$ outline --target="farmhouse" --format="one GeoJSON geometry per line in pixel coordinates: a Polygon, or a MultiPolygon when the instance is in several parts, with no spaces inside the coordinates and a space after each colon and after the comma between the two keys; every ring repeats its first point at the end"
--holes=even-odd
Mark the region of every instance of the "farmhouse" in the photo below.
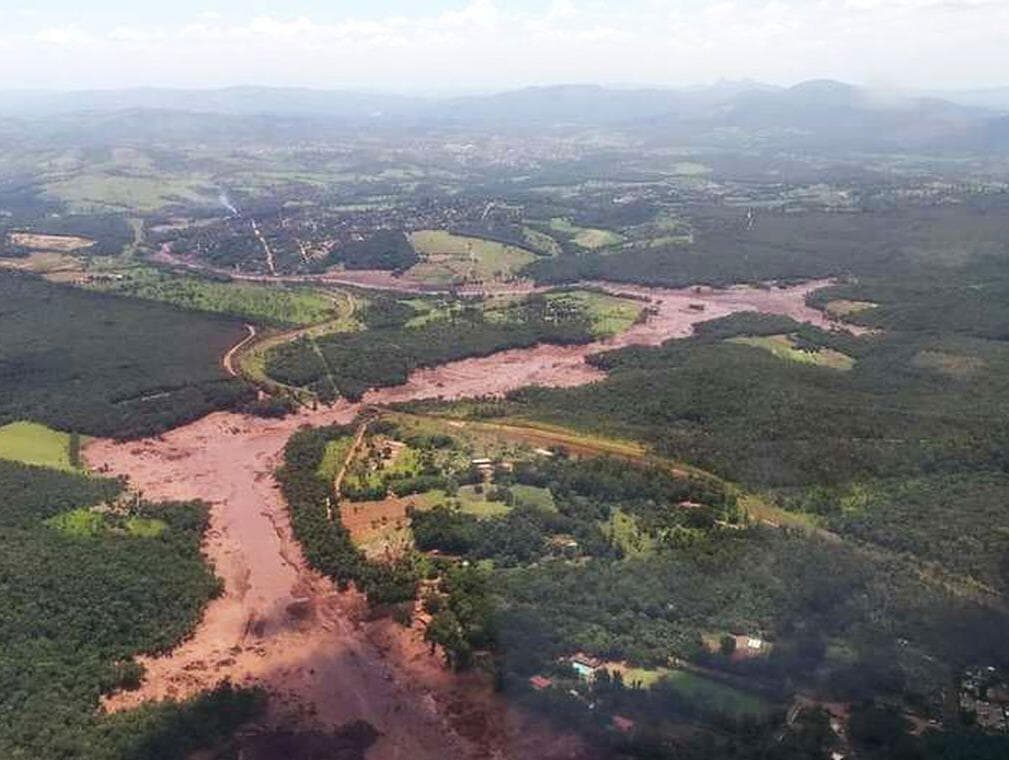
{"type": "Polygon", "coordinates": [[[569,658],[570,663],[580,679],[586,681],[590,681],[594,680],[596,673],[603,664],[599,659],[583,653],[576,653],[569,658]]]}
{"type": "Polygon", "coordinates": [[[539,675],[533,675],[528,681],[534,690],[541,691],[550,687],[553,685],[552,679],[539,675]]]}

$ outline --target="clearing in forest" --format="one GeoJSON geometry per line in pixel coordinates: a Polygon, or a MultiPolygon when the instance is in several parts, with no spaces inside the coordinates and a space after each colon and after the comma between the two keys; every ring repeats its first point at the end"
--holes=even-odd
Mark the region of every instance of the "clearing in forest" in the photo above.
{"type": "Polygon", "coordinates": [[[571,242],[580,247],[591,250],[613,246],[623,242],[624,238],[620,235],[610,230],[595,228],[582,227],[575,225],[568,218],[551,218],[550,229],[567,236],[571,242]]]}
{"type": "Polygon", "coordinates": [[[70,447],[71,436],[36,423],[22,421],[11,423],[0,428],[0,458],[16,461],[26,464],[70,471],[77,469],[71,462],[70,447]]]}
{"type": "Polygon", "coordinates": [[[757,347],[764,349],[781,359],[831,368],[839,370],[849,370],[855,365],[855,360],[845,354],[835,350],[821,347],[816,350],[806,350],[797,344],[794,336],[785,334],[764,336],[744,336],[729,338],[729,342],[757,347]]]}
{"type": "Polygon", "coordinates": [[[840,319],[878,307],[878,304],[870,301],[863,301],[843,299],[836,299],[828,302],[824,308],[825,312],[831,317],[840,319]]]}
{"type": "Polygon", "coordinates": [[[693,702],[702,704],[719,712],[730,714],[737,718],[758,718],[766,716],[773,708],[772,704],[758,695],[715,680],[696,673],[674,668],[647,668],[629,667],[623,663],[611,663],[604,666],[612,673],[619,672],[625,684],[631,686],[636,684],[644,688],[652,688],[661,682],[668,688],[693,702]]]}
{"type": "Polygon", "coordinates": [[[13,232],[9,234],[10,244],[36,251],[44,251],[66,253],[93,246],[95,241],[87,238],[77,236],[48,234],[40,234],[29,232],[13,232]]]}

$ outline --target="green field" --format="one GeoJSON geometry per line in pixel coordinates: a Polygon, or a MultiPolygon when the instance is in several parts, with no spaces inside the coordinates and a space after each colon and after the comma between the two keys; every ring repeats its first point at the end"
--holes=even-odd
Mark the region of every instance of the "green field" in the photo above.
{"type": "Polygon", "coordinates": [[[0,459],[6,459],[34,465],[70,471],[75,469],[70,460],[69,449],[71,436],[36,423],[26,422],[13,422],[0,428],[0,459]]]}
{"type": "Polygon", "coordinates": [[[473,515],[479,518],[487,518],[505,514],[510,511],[511,507],[501,501],[491,501],[486,498],[487,491],[492,486],[483,486],[483,493],[476,493],[476,486],[464,486],[459,489],[457,497],[462,512],[473,515]]]}
{"type": "Polygon", "coordinates": [[[448,284],[460,282],[502,280],[508,279],[536,258],[535,254],[518,247],[484,239],[453,234],[443,230],[423,230],[410,233],[410,241],[423,260],[407,271],[415,278],[433,284],[448,284]]]}
{"type": "Polygon", "coordinates": [[[557,217],[550,220],[550,229],[568,236],[572,243],[586,249],[593,250],[613,246],[623,242],[624,238],[620,235],[612,231],[603,229],[582,227],[573,224],[569,219],[557,217]]]}
{"type": "Polygon", "coordinates": [[[105,277],[97,277],[86,285],[90,289],[165,302],[185,308],[237,316],[256,322],[288,326],[300,326],[318,323],[334,317],[337,310],[336,295],[310,288],[236,282],[226,282],[170,273],[150,267],[137,267],[105,277]]]}
{"type": "MultiPolygon", "coordinates": [[[[545,299],[557,315],[583,314],[591,323],[593,336],[597,338],[611,337],[628,329],[639,317],[644,307],[640,301],[588,290],[562,290],[545,294],[545,299]]],[[[433,322],[457,320],[467,310],[480,309],[488,321],[500,324],[513,320],[521,300],[515,297],[506,296],[481,300],[477,303],[465,300],[433,300],[429,298],[415,298],[402,301],[418,312],[405,323],[405,327],[416,328],[433,322]]]]}
{"type": "Polygon", "coordinates": [[[744,716],[761,717],[769,712],[771,705],[761,697],[697,674],[677,669],[661,668],[654,669],[630,668],[622,673],[625,684],[630,685],[637,683],[646,688],[651,688],[661,681],[669,685],[673,690],[694,701],[701,703],[710,708],[740,717],[744,716]]]}
{"type": "Polygon", "coordinates": [[[627,557],[649,554],[655,551],[657,542],[655,538],[640,529],[634,516],[627,513],[620,509],[613,509],[609,521],[602,526],[603,533],[621,549],[627,557]]]}
{"type": "MultiPolygon", "coordinates": [[[[391,458],[387,458],[382,454],[387,442],[381,439],[368,440],[363,450],[359,449],[353,461],[349,464],[343,485],[345,490],[349,492],[366,489],[379,489],[390,480],[399,477],[412,477],[418,475],[421,470],[420,451],[407,445],[398,451],[393,451],[391,458]]],[[[328,446],[323,461],[323,467],[332,455],[328,446]]],[[[342,443],[342,438],[333,443],[342,443]]]]}
{"type": "Polygon", "coordinates": [[[323,457],[317,471],[319,476],[329,481],[334,480],[345,461],[353,441],[352,436],[342,436],[327,443],[323,457]]]}
{"type": "Polygon", "coordinates": [[[780,359],[841,370],[850,370],[855,364],[854,359],[838,351],[827,348],[821,348],[816,351],[808,351],[798,348],[793,336],[784,334],[763,336],[741,336],[728,339],[729,342],[761,348],[768,351],[780,359]]]}
{"type": "Polygon", "coordinates": [[[82,507],[55,516],[47,520],[45,524],[65,535],[75,537],[93,537],[102,534],[105,530],[105,519],[103,515],[86,507],[82,507]]]}
{"type": "Polygon", "coordinates": [[[168,206],[180,203],[211,205],[216,203],[216,195],[199,177],[185,178],[142,176],[95,172],[82,174],[49,183],[45,187],[48,195],[68,203],[74,209],[84,211],[126,210],[138,212],[152,212],[168,206]]]}
{"type": "Polygon", "coordinates": [[[523,228],[523,235],[527,244],[536,250],[547,255],[555,256],[562,254],[562,248],[555,238],[535,228],[527,226],[523,228]]]}
{"type": "Polygon", "coordinates": [[[579,291],[564,291],[547,294],[546,298],[554,304],[563,305],[585,313],[591,321],[593,334],[598,338],[610,337],[625,331],[639,318],[644,307],[640,301],[593,291],[577,290],[579,291]]]}
{"type": "Polygon", "coordinates": [[[509,487],[517,506],[525,506],[551,512],[555,512],[557,509],[553,496],[550,490],[546,488],[520,484],[514,484],[509,487]]]}

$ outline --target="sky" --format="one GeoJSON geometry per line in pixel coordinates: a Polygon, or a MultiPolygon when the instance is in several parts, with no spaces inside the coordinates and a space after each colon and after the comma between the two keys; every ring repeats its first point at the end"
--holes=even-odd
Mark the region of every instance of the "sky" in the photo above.
{"type": "Polygon", "coordinates": [[[143,86],[216,87],[240,84],[431,93],[490,91],[529,85],[565,83],[677,86],[708,84],[724,79],[751,79],[785,85],[812,78],[831,78],[876,87],[935,90],[1009,85],[1009,0],[507,0],[172,0],[153,4],[139,0],[0,0],[0,88],[92,89],[143,86]]]}

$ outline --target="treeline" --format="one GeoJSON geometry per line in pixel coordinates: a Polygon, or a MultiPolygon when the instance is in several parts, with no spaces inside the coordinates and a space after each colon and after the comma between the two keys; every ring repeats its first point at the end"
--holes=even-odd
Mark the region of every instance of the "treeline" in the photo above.
{"type": "Polygon", "coordinates": [[[267,355],[267,374],[286,384],[309,388],[327,401],[339,395],[357,401],[369,388],[404,384],[412,370],[463,358],[486,356],[506,349],[530,347],[539,343],[571,344],[589,342],[592,338],[591,321],[583,314],[566,312],[555,314],[547,299],[536,296],[509,310],[506,319],[492,321],[476,308],[453,314],[450,319],[433,321],[416,328],[380,328],[359,333],[337,333],[314,339],[304,339],[276,347],[267,355]]]}
{"type": "Polygon", "coordinates": [[[136,654],[161,652],[177,644],[197,623],[203,606],[220,588],[199,551],[208,516],[203,504],[151,504],[124,501],[111,513],[93,513],[96,519],[108,523],[108,530],[74,532],[71,524],[49,518],[116,498],[121,483],[0,462],[0,603],[5,611],[0,622],[0,670],[5,685],[0,695],[0,756],[14,760],[133,760],[139,757],[181,760],[194,750],[211,745],[257,714],[263,702],[259,694],[224,688],[189,703],[169,703],[107,718],[98,712],[98,697],[115,689],[137,687],[143,671],[132,659],[136,654]],[[116,527],[120,515],[143,520],[157,520],[165,527],[156,536],[142,537],[116,527]]]}
{"type": "Polygon", "coordinates": [[[124,438],[159,432],[213,411],[253,400],[253,390],[224,374],[219,358],[245,335],[237,320],[179,311],[166,305],[81,290],[47,282],[34,276],[0,272],[0,314],[4,325],[0,335],[0,423],[22,419],[34,419],[60,429],[124,438]]]}

